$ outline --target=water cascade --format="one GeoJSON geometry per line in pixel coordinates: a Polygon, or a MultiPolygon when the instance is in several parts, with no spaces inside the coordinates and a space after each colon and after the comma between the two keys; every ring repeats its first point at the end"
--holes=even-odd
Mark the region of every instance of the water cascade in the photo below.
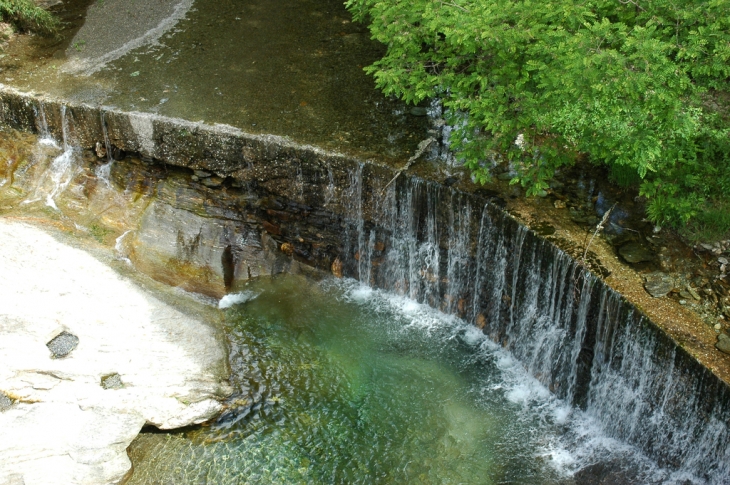
{"type": "MultiPolygon", "coordinates": [[[[60,109],[62,136],[62,146],[63,152],[54,159],[49,168],[42,176],[42,180],[37,185],[34,197],[23,201],[23,205],[40,200],[45,197],[45,204],[53,209],[58,210],[55,199],[57,195],[64,191],[72,181],[76,173],[76,168],[74,164],[74,147],[69,142],[69,124],[66,106],[62,105],[60,109]]],[[[37,111],[39,129],[41,136],[39,143],[48,146],[57,147],[57,143],[53,139],[48,129],[44,105],[40,102],[40,107],[37,111]]]]}
{"type": "Polygon", "coordinates": [[[475,323],[494,341],[509,349],[531,374],[564,401],[578,407],[597,420],[609,436],[632,444],[666,468],[712,483],[725,483],[730,475],[730,396],[726,386],[718,385],[713,377],[626,301],[563,252],[520,225],[489,202],[472,208],[471,197],[418,178],[401,177],[381,198],[377,188],[366,194],[362,187],[378,187],[380,180],[363,181],[362,166],[351,171],[350,206],[358,208],[350,215],[362,217],[362,206],[373,207],[369,222],[357,217],[348,221],[356,257],[344,264],[360,281],[401,294],[475,323]],[[375,247],[385,248],[374,256],[375,247]]]}
{"type": "Polygon", "coordinates": [[[39,122],[38,130],[39,136],[39,143],[42,144],[57,147],[57,143],[53,139],[49,131],[47,119],[46,118],[45,105],[43,101],[39,101],[39,106],[37,110],[37,118],[39,122]]]}
{"type": "Polygon", "coordinates": [[[112,146],[109,139],[108,132],[105,119],[104,112],[101,112],[101,125],[104,138],[104,145],[107,162],[99,166],[96,171],[96,176],[108,186],[110,185],[109,178],[114,160],[112,153],[112,146]]]}

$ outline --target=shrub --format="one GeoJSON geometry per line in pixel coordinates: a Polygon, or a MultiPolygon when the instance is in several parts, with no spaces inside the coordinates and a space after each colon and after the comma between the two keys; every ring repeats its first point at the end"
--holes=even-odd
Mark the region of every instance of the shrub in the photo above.
{"type": "Polygon", "coordinates": [[[414,103],[436,96],[443,101],[448,121],[455,126],[450,141],[479,181],[490,177],[482,162],[491,152],[511,161],[519,169],[516,181],[526,187],[528,195],[541,192],[559,167],[584,159],[609,166],[615,177],[637,184],[642,195],[648,198],[648,215],[654,222],[682,225],[702,211],[709,198],[724,197],[730,187],[727,171],[730,154],[728,121],[723,102],[730,83],[730,0],[539,0],[348,0],[347,5],[357,20],[368,22],[373,37],[387,46],[386,56],[365,70],[375,76],[377,86],[386,93],[414,103]]]}
{"type": "Polygon", "coordinates": [[[59,22],[57,18],[47,11],[38,7],[30,0],[0,0],[0,18],[4,22],[11,23],[21,30],[36,32],[48,35],[53,34],[58,30],[59,22]]]}

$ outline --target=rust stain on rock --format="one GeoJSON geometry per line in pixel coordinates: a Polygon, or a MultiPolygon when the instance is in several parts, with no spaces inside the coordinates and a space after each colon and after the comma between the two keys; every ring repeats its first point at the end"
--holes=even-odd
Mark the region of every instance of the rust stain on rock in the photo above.
{"type": "Polygon", "coordinates": [[[334,261],[331,266],[331,270],[333,275],[338,278],[342,278],[343,276],[343,267],[342,262],[339,257],[334,260],[334,261]]]}
{"type": "Polygon", "coordinates": [[[292,244],[288,243],[283,243],[280,248],[282,252],[290,256],[294,253],[294,248],[292,244]]]}
{"type": "Polygon", "coordinates": [[[281,229],[277,226],[265,220],[262,224],[265,231],[273,235],[281,235],[281,229]]]}

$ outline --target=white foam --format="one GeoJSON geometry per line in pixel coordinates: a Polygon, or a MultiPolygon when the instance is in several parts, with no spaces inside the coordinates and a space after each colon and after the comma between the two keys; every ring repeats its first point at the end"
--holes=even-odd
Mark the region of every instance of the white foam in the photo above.
{"type": "Polygon", "coordinates": [[[514,386],[511,390],[506,393],[506,397],[510,402],[516,403],[523,404],[527,402],[531,395],[531,392],[528,386],[524,384],[519,384],[521,385],[514,386]]]}
{"type": "Polygon", "coordinates": [[[373,289],[365,285],[361,285],[354,289],[349,293],[351,298],[355,301],[360,302],[364,302],[370,299],[373,295],[373,289]]]}
{"type": "Polygon", "coordinates": [[[476,327],[470,327],[465,329],[462,335],[462,338],[464,342],[471,346],[476,346],[481,344],[484,340],[484,335],[481,330],[476,327]]]}
{"type": "Polygon", "coordinates": [[[554,422],[561,425],[566,423],[572,412],[572,408],[566,404],[562,406],[557,406],[552,410],[552,415],[554,422]]]}
{"type": "Polygon", "coordinates": [[[553,467],[559,471],[567,473],[574,467],[576,463],[576,459],[571,453],[564,449],[557,449],[549,453],[550,462],[553,467]]]}
{"type": "Polygon", "coordinates": [[[421,308],[420,307],[421,305],[414,301],[409,299],[404,299],[403,303],[402,301],[401,309],[404,313],[411,314],[418,312],[421,308]]]}
{"type": "Polygon", "coordinates": [[[55,148],[60,148],[60,147],[56,141],[49,137],[44,137],[38,140],[38,144],[55,148]]]}
{"type": "Polygon", "coordinates": [[[254,299],[259,296],[260,293],[256,293],[251,291],[244,291],[239,293],[234,293],[226,295],[218,301],[218,308],[223,309],[231,307],[237,304],[241,304],[249,301],[254,299]]]}

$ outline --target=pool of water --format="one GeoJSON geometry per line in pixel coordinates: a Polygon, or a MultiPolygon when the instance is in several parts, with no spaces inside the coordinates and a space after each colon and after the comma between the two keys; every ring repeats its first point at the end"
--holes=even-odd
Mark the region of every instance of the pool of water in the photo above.
{"type": "Polygon", "coordinates": [[[228,410],[212,425],[176,433],[142,433],[129,449],[135,471],[128,484],[171,483],[180,484],[299,483],[570,484],[578,456],[561,445],[566,434],[574,433],[569,442],[577,443],[571,412],[524,372],[508,354],[483,337],[480,330],[407,299],[383,293],[344,280],[311,284],[297,277],[287,276],[253,282],[240,295],[239,302],[224,310],[236,394],[230,400],[228,410]]]}

